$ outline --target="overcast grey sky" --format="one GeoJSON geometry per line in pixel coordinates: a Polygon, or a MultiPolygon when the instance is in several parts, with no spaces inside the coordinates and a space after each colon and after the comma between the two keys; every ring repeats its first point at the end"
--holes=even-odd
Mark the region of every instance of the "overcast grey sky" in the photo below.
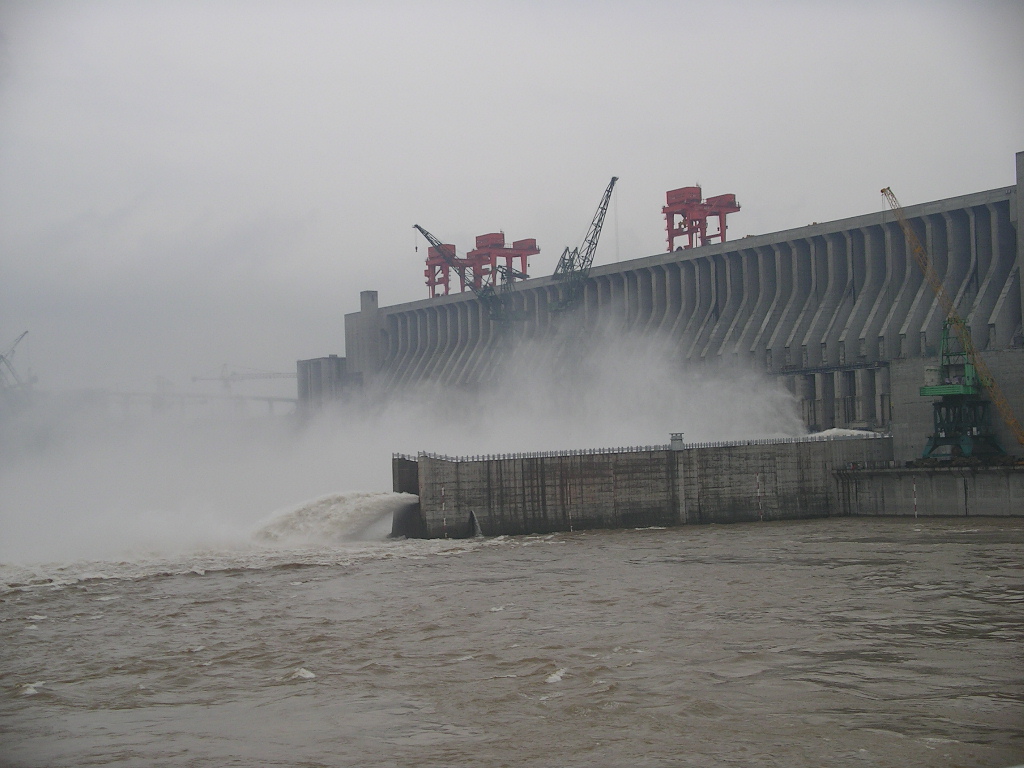
{"type": "Polygon", "coordinates": [[[0,346],[30,330],[15,359],[21,368],[30,364],[45,390],[90,386],[150,390],[159,376],[188,391],[194,374],[215,374],[222,364],[291,371],[296,359],[344,352],[342,315],[358,308],[358,291],[376,288],[384,305],[424,298],[422,247],[415,253],[412,223],[421,224],[464,251],[477,234],[503,229],[510,239],[536,237],[543,252],[531,260],[531,274],[550,274],[565,245],[579,244],[609,177],[620,176],[597,263],[662,253],[664,191],[699,182],[707,195],[735,192],[744,210],[730,218],[732,238],[881,210],[880,187],[890,184],[906,205],[1015,183],[1013,153],[1024,148],[1024,2],[421,2],[33,2],[0,2],[0,346]]]}

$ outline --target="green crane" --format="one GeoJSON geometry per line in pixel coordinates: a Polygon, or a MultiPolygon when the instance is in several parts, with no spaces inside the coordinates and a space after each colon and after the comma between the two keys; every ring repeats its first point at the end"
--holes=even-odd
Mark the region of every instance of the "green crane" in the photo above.
{"type": "Polygon", "coordinates": [[[613,190],[618,178],[613,176],[602,197],[587,234],[581,246],[573,249],[566,247],[556,267],[553,277],[562,284],[562,290],[558,302],[552,308],[554,312],[570,311],[579,305],[583,296],[584,286],[592,264],[613,190]]]}
{"type": "Polygon", "coordinates": [[[1009,402],[994,378],[986,362],[974,343],[968,326],[957,310],[953,298],[945,288],[899,202],[890,187],[880,190],[895,215],[913,256],[945,314],[943,329],[940,381],[920,389],[921,396],[941,396],[943,400],[933,403],[934,430],[922,458],[929,458],[938,446],[950,446],[953,455],[972,456],[985,453],[1000,454],[1005,452],[995,439],[989,405],[994,405],[1006,425],[1020,445],[1024,446],[1024,428],[1017,419],[1009,402]]]}

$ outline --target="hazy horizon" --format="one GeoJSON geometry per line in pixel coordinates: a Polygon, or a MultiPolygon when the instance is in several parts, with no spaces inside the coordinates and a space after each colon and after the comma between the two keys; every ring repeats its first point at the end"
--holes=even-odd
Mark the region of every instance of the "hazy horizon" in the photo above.
{"type": "MultiPolygon", "coordinates": [[[[217,382],[192,383],[228,368],[292,371],[297,359],[344,353],[343,314],[357,310],[360,290],[378,290],[382,306],[424,298],[423,257],[412,223],[420,223],[464,252],[478,234],[501,230],[511,239],[536,237],[542,252],[531,259],[531,274],[550,274],[564,246],[579,244],[609,177],[620,176],[595,263],[602,264],[664,252],[662,207],[666,190],[700,182],[707,195],[735,192],[743,209],[730,218],[730,239],[882,210],[879,188],[890,184],[906,205],[1014,184],[1014,152],[1024,149],[1024,57],[1017,38],[1024,25],[1024,7],[1014,2],[934,2],[834,4],[682,3],[365,3],[103,2],[4,2],[0,8],[0,350],[28,329],[14,362],[48,391],[93,387],[151,391],[160,379],[179,391],[217,390],[217,382]]],[[[236,391],[294,392],[293,381],[236,386],[236,391]]]]}

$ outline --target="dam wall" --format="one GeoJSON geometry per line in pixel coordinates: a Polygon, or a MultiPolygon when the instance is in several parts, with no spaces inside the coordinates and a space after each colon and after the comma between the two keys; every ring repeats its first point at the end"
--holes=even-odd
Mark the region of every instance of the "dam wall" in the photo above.
{"type": "Polygon", "coordinates": [[[838,467],[892,465],[892,439],[865,432],[865,437],[805,438],[724,443],[514,454],[473,457],[447,457],[424,453],[393,457],[394,490],[419,494],[419,509],[395,519],[394,534],[425,538],[464,537],[478,532],[488,535],[512,535],[584,529],[638,527],[824,517],[840,513],[839,488],[831,471],[838,467]]]}
{"type": "MultiPolygon", "coordinates": [[[[522,320],[509,329],[493,322],[472,294],[461,293],[388,307],[379,306],[376,291],[363,291],[359,311],[345,316],[346,352],[351,372],[361,374],[366,386],[386,391],[432,381],[447,387],[483,387],[501,376],[501,362],[519,342],[545,340],[569,333],[581,344],[600,327],[668,340],[666,354],[685,367],[742,365],[780,378],[796,398],[810,432],[837,427],[930,433],[930,408],[919,430],[913,401],[893,401],[902,392],[916,392],[924,365],[898,366],[899,361],[937,361],[943,320],[942,309],[913,259],[893,212],[881,212],[593,267],[585,284],[582,303],[569,318],[550,309],[559,300],[559,284],[548,276],[517,283],[511,299],[522,320]]],[[[1024,198],[1024,152],[1016,155],[1016,185],[905,207],[906,215],[927,249],[934,266],[988,360],[1019,414],[1024,404],[1024,388],[1013,374],[1024,366],[1021,276],[1023,238],[1018,237],[1024,198]]],[[[897,446],[897,459],[915,458],[921,437],[897,446]]],[[[1022,450],[1004,429],[999,438],[1008,450],[1022,450]]]]}

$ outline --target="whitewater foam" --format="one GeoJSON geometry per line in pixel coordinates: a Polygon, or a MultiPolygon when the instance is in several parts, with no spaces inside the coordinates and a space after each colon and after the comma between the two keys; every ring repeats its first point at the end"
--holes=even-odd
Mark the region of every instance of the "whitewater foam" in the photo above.
{"type": "Polygon", "coordinates": [[[334,551],[343,544],[383,542],[389,534],[394,511],[416,501],[416,497],[409,494],[383,493],[341,493],[322,497],[279,511],[252,530],[238,532],[234,538],[218,538],[211,542],[197,541],[189,548],[173,543],[163,549],[142,548],[120,553],[120,557],[87,559],[56,563],[0,563],[0,582],[8,588],[26,586],[63,586],[84,581],[186,573],[202,576],[207,572],[235,568],[255,568],[272,567],[282,561],[321,562],[355,554],[350,545],[342,551],[334,551]]]}
{"type": "MultiPolygon", "coordinates": [[[[477,539],[395,539],[323,541],[312,543],[305,541],[257,540],[256,532],[250,542],[231,549],[212,550],[165,557],[150,556],[118,561],[76,561],[68,563],[0,564],[0,593],[46,589],[60,589],[88,582],[115,580],[135,580],[152,577],[181,576],[204,578],[219,572],[243,570],[261,570],[302,566],[346,566],[368,561],[393,558],[410,559],[456,555],[482,548],[507,546],[509,537],[477,539]]],[[[272,526],[280,520],[275,520],[267,524],[272,526]]]]}
{"type": "Polygon", "coordinates": [[[276,513],[253,534],[254,540],[265,543],[300,544],[318,544],[377,539],[381,538],[379,523],[386,522],[388,532],[393,513],[416,501],[416,496],[407,493],[363,492],[351,492],[325,496],[285,511],[276,513]]]}
{"type": "Polygon", "coordinates": [[[554,672],[548,675],[545,680],[546,683],[551,684],[559,682],[563,679],[563,677],[568,670],[565,668],[559,668],[554,672]]]}

